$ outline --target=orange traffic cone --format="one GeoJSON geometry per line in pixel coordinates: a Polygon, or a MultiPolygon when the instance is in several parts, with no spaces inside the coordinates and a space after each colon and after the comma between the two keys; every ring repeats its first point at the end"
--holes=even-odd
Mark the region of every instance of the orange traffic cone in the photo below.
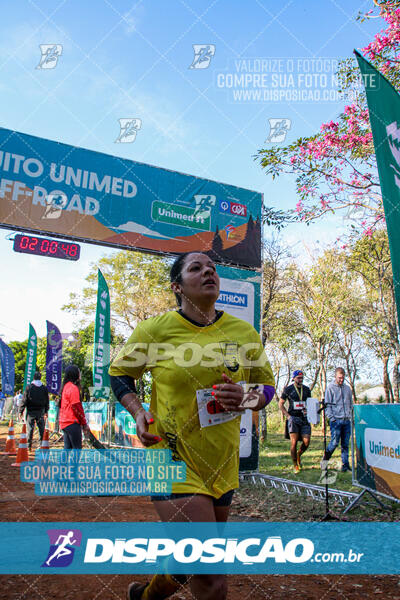
{"type": "Polygon", "coordinates": [[[23,462],[29,461],[28,448],[26,429],[26,424],[23,424],[22,432],[21,432],[18,450],[16,460],[17,461],[10,466],[19,466],[23,462]]]}
{"type": "Polygon", "coordinates": [[[9,423],[9,427],[8,434],[5,447],[5,451],[0,453],[2,454],[15,455],[18,453],[17,452],[15,444],[14,427],[13,420],[12,418],[9,423]]]}
{"type": "Polygon", "coordinates": [[[49,449],[49,431],[46,427],[44,433],[40,447],[40,451],[48,451],[49,449]]]}

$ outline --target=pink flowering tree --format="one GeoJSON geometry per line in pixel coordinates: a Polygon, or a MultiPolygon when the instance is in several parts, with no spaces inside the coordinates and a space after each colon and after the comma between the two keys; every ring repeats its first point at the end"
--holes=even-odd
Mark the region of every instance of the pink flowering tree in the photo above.
{"type": "MultiPolygon", "coordinates": [[[[352,226],[370,237],[376,228],[384,224],[384,215],[368,113],[364,91],[356,83],[358,76],[358,68],[352,60],[342,61],[338,75],[344,97],[353,99],[335,121],[322,124],[320,132],[310,137],[302,138],[285,147],[276,147],[258,150],[257,158],[267,174],[274,178],[284,174],[295,175],[298,197],[296,207],[286,213],[287,220],[297,219],[308,223],[329,213],[341,211],[353,222],[352,226]]],[[[385,21],[385,27],[361,53],[388,77],[395,87],[400,90],[400,2],[381,2],[377,0],[373,3],[379,8],[379,17],[385,21]]],[[[374,17],[373,11],[369,11],[362,19],[374,17]]]]}

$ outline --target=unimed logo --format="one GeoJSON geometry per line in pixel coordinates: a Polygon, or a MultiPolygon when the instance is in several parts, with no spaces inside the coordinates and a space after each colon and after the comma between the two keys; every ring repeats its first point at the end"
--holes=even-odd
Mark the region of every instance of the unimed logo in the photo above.
{"type": "Polygon", "coordinates": [[[400,474],[400,436],[398,431],[386,429],[376,429],[367,427],[364,433],[365,455],[366,461],[369,466],[386,470],[395,473],[400,474]]]}
{"type": "Polygon", "coordinates": [[[178,541],[168,538],[134,538],[130,539],[122,538],[111,539],[103,538],[88,538],[84,558],[84,563],[154,563],[164,557],[170,557],[181,564],[200,563],[233,563],[237,562],[247,564],[264,563],[269,560],[279,563],[303,563],[310,560],[314,552],[314,543],[308,538],[295,538],[284,544],[280,536],[272,536],[265,539],[259,538],[249,538],[242,540],[227,538],[210,538],[203,541],[196,538],[185,538],[178,541]]]}

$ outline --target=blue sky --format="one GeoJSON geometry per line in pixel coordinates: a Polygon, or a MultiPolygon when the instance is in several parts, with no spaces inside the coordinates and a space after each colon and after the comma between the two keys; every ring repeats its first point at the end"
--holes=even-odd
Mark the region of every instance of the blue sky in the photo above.
{"type": "MultiPolygon", "coordinates": [[[[265,0],[164,1],[126,2],[113,0],[44,2],[22,1],[3,5],[0,42],[0,126],[11,129],[256,190],[264,193],[266,204],[278,208],[293,207],[296,203],[293,181],[287,178],[273,182],[266,178],[253,156],[260,147],[268,146],[269,119],[289,119],[291,124],[284,143],[318,131],[322,123],[336,117],[343,105],[340,101],[321,102],[316,100],[315,89],[323,89],[319,83],[313,87],[314,98],[308,101],[253,101],[234,98],[232,90],[218,85],[228,76],[256,66],[255,59],[264,60],[264,73],[272,79],[271,70],[279,66],[283,88],[289,89],[290,60],[295,66],[295,74],[314,68],[318,59],[328,59],[327,65],[338,59],[351,56],[353,48],[364,47],[383,26],[379,19],[362,23],[356,21],[357,13],[371,10],[372,2],[347,0],[296,0],[278,3],[265,0]],[[143,124],[132,144],[115,144],[119,129],[118,118],[140,118],[143,124]],[[62,44],[62,53],[54,69],[36,69],[40,59],[39,44],[62,44]],[[207,69],[189,69],[194,56],[193,44],[206,44],[216,46],[207,69]]],[[[0,299],[0,332],[6,341],[26,338],[30,320],[40,335],[44,335],[46,317],[66,332],[73,330],[73,318],[60,310],[72,291],[78,291],[83,285],[91,263],[110,250],[83,244],[80,261],[76,263],[13,253],[7,230],[0,230],[3,290],[0,299]]],[[[302,252],[304,240],[310,245],[332,241],[340,232],[340,219],[334,227],[321,223],[308,227],[296,224],[281,234],[296,252],[302,252]]]]}

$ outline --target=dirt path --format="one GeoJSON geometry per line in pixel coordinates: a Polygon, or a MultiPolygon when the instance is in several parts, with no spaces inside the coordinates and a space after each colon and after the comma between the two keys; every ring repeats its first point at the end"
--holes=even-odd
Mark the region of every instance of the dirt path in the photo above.
{"type": "MultiPolygon", "coordinates": [[[[44,522],[57,521],[63,522],[112,521],[158,521],[157,516],[150,501],[146,497],[86,498],[47,498],[34,496],[33,484],[20,483],[18,469],[10,466],[14,458],[0,454],[0,521],[44,522]]],[[[229,600],[242,600],[281,599],[296,595],[308,600],[331,600],[340,598],[344,600],[365,600],[376,596],[393,600],[400,600],[400,578],[396,576],[264,576],[229,576],[229,600]]],[[[2,575],[0,579],[0,600],[124,600],[126,588],[130,580],[147,581],[145,576],[85,575],[74,576],[50,575],[2,575]]],[[[232,520],[243,520],[243,502],[232,506],[232,520]]],[[[175,600],[189,600],[192,596],[186,587],[173,596],[175,600]]],[[[7,429],[0,425],[0,451],[4,449],[7,429]]]]}

